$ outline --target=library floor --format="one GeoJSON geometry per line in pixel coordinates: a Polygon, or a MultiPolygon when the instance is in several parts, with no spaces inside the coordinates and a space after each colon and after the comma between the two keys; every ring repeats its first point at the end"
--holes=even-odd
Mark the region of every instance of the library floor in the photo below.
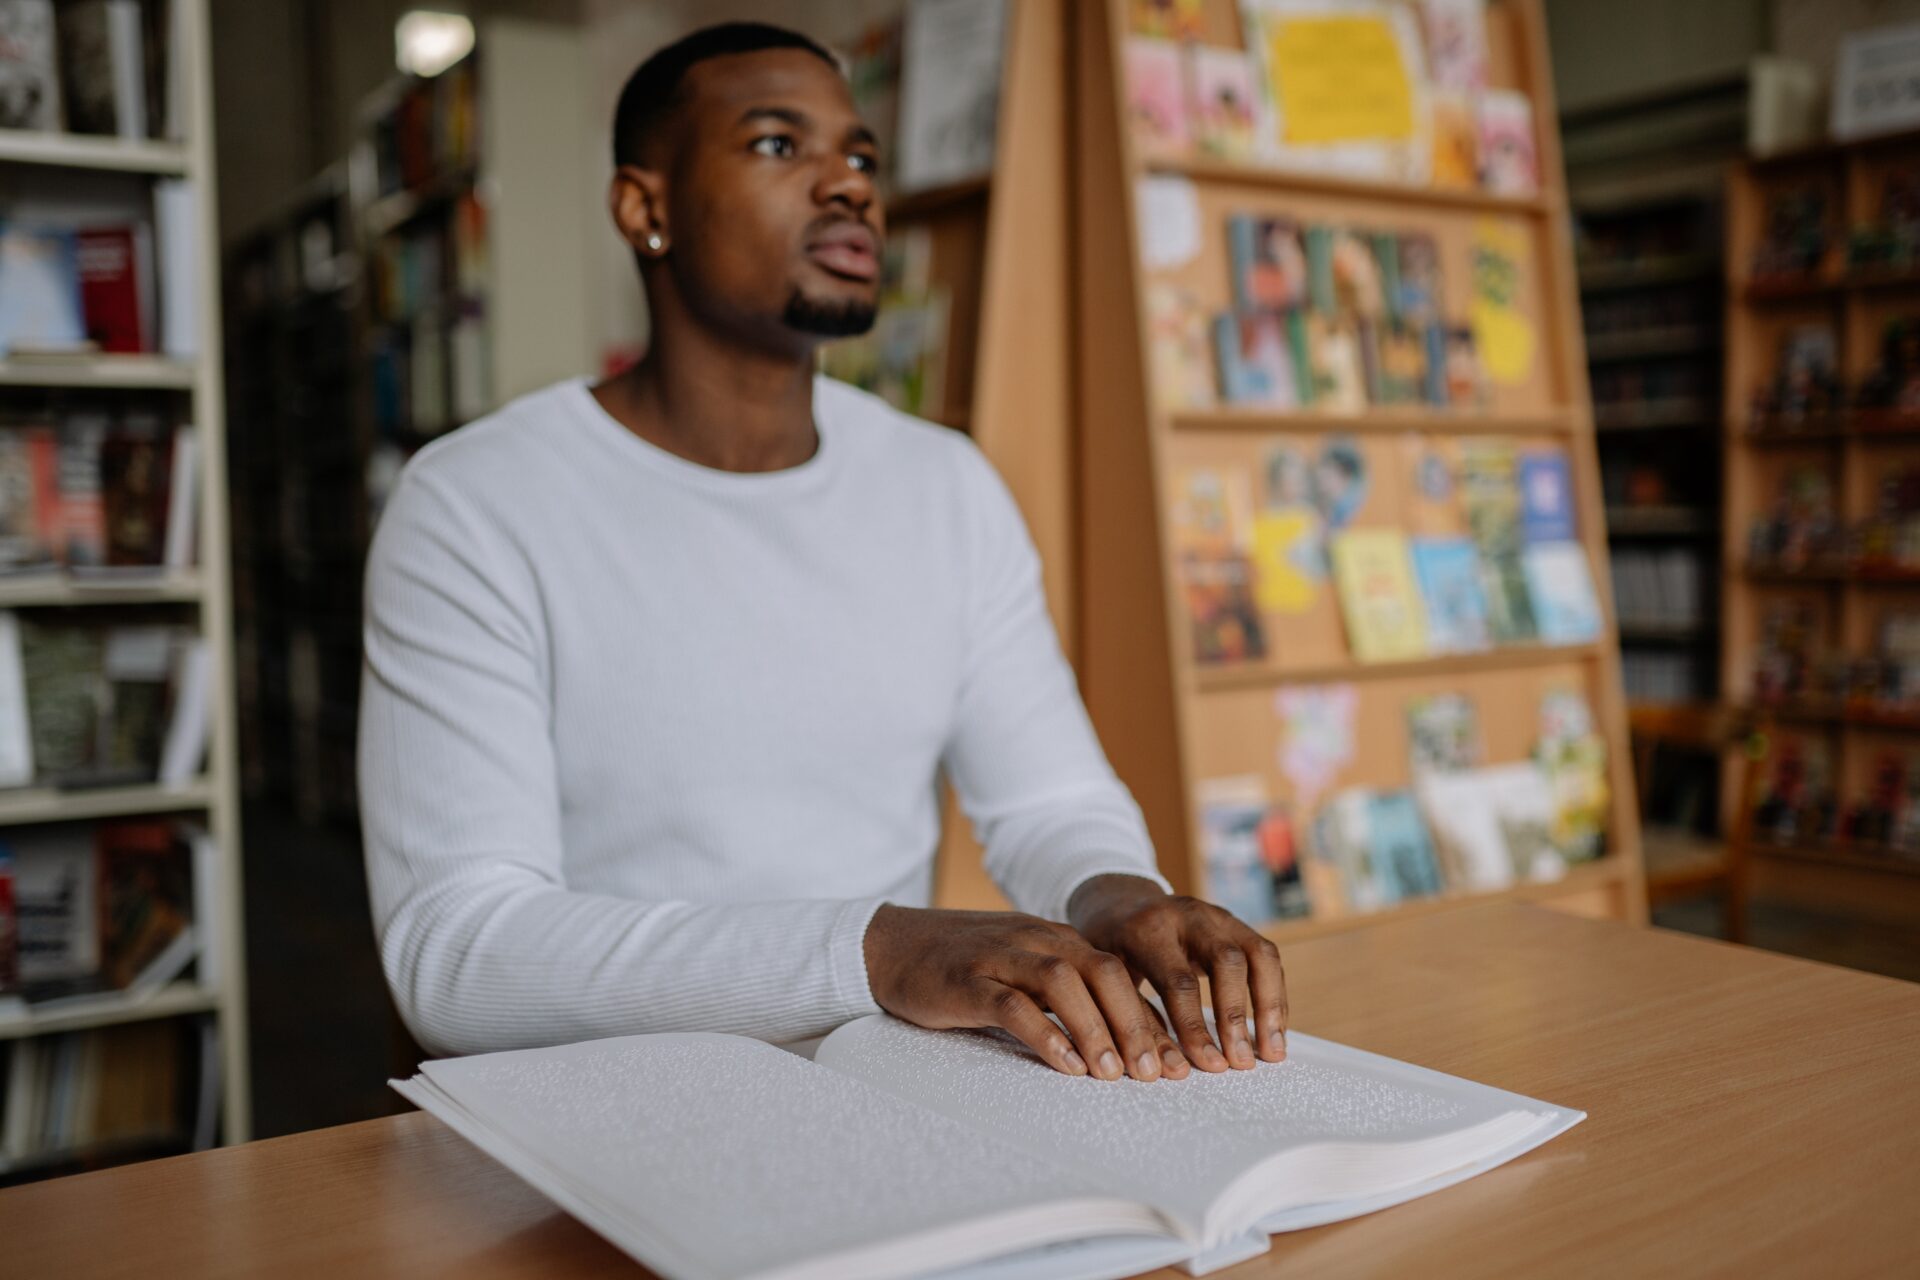
{"type": "MultiPolygon", "coordinates": [[[[358,838],[346,830],[306,826],[272,805],[248,803],[245,816],[247,907],[255,1137],[268,1137],[399,1112],[407,1106],[384,1082],[412,1070],[414,1048],[390,1008],[374,947],[358,838]]],[[[1763,900],[1755,905],[1749,924],[1752,943],[1766,949],[1920,982],[1920,929],[1865,924],[1763,900]]],[[[1655,914],[1658,926],[1718,937],[1721,911],[1711,898],[1674,905],[1655,914]]]]}

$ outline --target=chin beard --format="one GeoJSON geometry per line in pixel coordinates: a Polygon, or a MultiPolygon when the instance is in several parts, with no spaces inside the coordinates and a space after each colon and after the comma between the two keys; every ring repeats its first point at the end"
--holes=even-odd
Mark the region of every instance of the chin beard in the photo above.
{"type": "Polygon", "coordinates": [[[801,332],[830,338],[847,337],[866,333],[873,326],[877,309],[875,304],[855,301],[831,303],[815,301],[796,289],[788,300],[783,317],[784,323],[790,328],[801,332]]]}

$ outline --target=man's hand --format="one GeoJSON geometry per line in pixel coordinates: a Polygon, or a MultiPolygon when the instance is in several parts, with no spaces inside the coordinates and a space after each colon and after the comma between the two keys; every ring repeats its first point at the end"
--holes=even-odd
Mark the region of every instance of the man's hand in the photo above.
{"type": "Polygon", "coordinates": [[[1251,1069],[1258,1060],[1283,1061],[1288,1010],[1284,975],[1277,947],[1225,910],[1189,897],[1168,895],[1151,881],[1130,875],[1097,876],[1078,887],[1069,904],[1068,917],[1091,945],[1124,961],[1133,979],[1144,978],[1158,991],[1186,1057],[1205,1070],[1251,1069]],[[1208,976],[1220,1048],[1216,1048],[1203,1016],[1198,977],[1208,976]]]}
{"type": "Polygon", "coordinates": [[[1022,914],[901,908],[888,903],[875,914],[865,937],[865,957],[873,996],[883,1010],[928,1028],[995,1027],[1004,1028],[1061,1072],[1113,1080],[1127,1073],[1140,1080],[1185,1077],[1190,1068],[1121,959],[1096,949],[1073,927],[1022,914]],[[1067,1029],[1065,1035],[1044,1012],[1053,1012],[1067,1029]]]}

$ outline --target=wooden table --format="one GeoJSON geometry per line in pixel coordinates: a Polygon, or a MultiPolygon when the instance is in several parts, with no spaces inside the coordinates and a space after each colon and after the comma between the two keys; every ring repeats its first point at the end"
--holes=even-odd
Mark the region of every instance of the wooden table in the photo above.
{"type": "MultiPolygon", "coordinates": [[[[1409,920],[1302,943],[1287,954],[1296,1026],[1316,1034],[1588,1111],[1588,1121],[1522,1160],[1430,1197],[1358,1220],[1276,1238],[1271,1254],[1220,1275],[1234,1277],[1448,1276],[1914,1275],[1920,1256],[1920,986],[1629,926],[1583,920],[1536,908],[1501,904],[1409,920]]],[[[73,1276],[639,1276],[640,1268],[427,1116],[413,1114],[0,1191],[0,1273],[51,1279],[73,1276]]]]}

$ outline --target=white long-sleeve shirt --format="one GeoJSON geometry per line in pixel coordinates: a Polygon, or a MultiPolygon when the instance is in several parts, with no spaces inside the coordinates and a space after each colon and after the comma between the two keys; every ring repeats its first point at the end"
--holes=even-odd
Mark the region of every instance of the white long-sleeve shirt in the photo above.
{"type": "Polygon", "coordinates": [[[816,454],[791,470],[746,474],[705,468],[644,442],[603,411],[581,379],[536,392],[424,449],[405,470],[381,520],[368,565],[359,775],[371,900],[385,971],[403,1016],[425,1047],[467,1053],[660,1030],[719,1030],[778,1040],[802,1039],[875,1009],[864,963],[863,934],[881,903],[926,906],[939,827],[936,771],[944,767],[985,845],[988,870],[1019,909],[1060,920],[1073,889],[1095,874],[1157,875],[1141,815],[1100,750],[1045,610],[1037,557],[1006,487],[970,441],[824,378],[815,385],[816,454]]]}

